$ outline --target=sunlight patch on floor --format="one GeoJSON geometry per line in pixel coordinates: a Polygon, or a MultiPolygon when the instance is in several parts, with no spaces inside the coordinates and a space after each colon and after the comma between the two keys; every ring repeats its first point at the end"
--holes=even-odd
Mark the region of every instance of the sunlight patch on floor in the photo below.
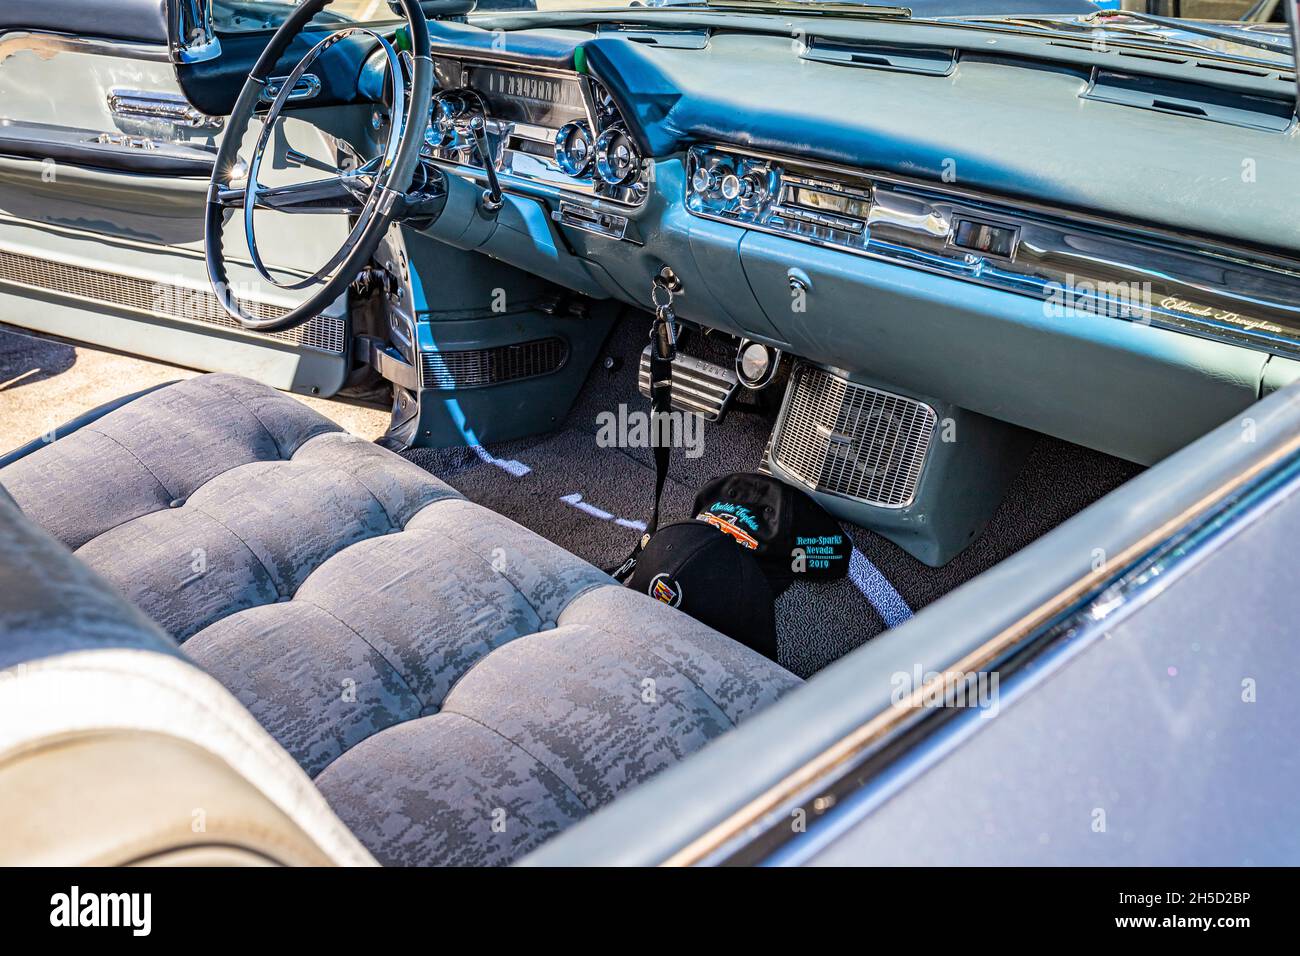
{"type": "MultiPolygon", "coordinates": [[[[61,342],[0,327],[0,455],[102,404],[161,383],[188,378],[200,373],[191,370],[61,342]]],[[[371,441],[383,435],[390,419],[387,410],[292,395],[354,434],[371,441]]]]}

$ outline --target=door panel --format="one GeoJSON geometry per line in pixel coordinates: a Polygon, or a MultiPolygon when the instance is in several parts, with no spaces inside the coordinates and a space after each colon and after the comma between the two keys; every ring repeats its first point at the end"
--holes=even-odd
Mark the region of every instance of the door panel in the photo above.
{"type": "MultiPolygon", "coordinates": [[[[200,369],[241,372],[280,388],[329,395],[341,388],[350,365],[345,299],[299,329],[275,336],[245,332],[228,318],[210,294],[203,255],[203,211],[212,158],[225,131],[223,119],[196,110],[181,88],[165,37],[152,42],[68,37],[26,29],[4,29],[13,16],[7,6],[0,11],[0,321],[200,369]]],[[[259,247],[273,274],[305,277],[325,262],[348,234],[348,221],[342,216],[292,216],[258,213],[259,247]]],[[[290,116],[275,138],[261,180],[269,185],[321,175],[289,159],[290,149],[334,166],[337,144],[306,121],[290,116]]],[[[283,291],[261,280],[251,268],[240,217],[233,216],[224,233],[236,295],[267,315],[290,309],[304,293],[283,291]]],[[[310,112],[344,134],[364,124],[369,112],[361,106],[310,112]]],[[[247,68],[230,67],[230,83],[241,84],[247,68]]],[[[253,129],[244,137],[244,154],[251,153],[253,129]]]]}

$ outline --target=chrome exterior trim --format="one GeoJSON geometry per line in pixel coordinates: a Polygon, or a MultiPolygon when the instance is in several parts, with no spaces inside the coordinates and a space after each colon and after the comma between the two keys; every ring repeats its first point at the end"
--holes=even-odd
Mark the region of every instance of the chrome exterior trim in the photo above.
{"type": "Polygon", "coordinates": [[[45,59],[60,53],[75,53],[154,62],[171,62],[167,48],[163,46],[131,42],[79,37],[72,35],[15,31],[0,34],[0,66],[9,57],[17,53],[30,51],[45,59]]]}
{"type": "MultiPolygon", "coordinates": [[[[1300,0],[1282,0],[1291,41],[1293,59],[1300,57],[1300,0]]],[[[1293,115],[1300,119],[1300,63],[1297,63],[1295,73],[1295,101],[1293,111],[1293,115]]]]}
{"type": "Polygon", "coordinates": [[[1125,319],[1288,357],[1300,357],[1300,264],[1235,248],[1192,242],[1182,237],[1026,204],[1013,204],[964,191],[877,173],[722,147],[694,147],[688,152],[686,209],[694,215],[1040,299],[1057,314],[1125,319]],[[1004,227],[1015,232],[1009,256],[955,246],[955,225],[964,220],[1004,227]],[[817,191],[831,211],[794,202],[790,197],[801,187],[817,191]]]}
{"type": "MultiPolygon", "coordinates": [[[[912,695],[850,730],[831,747],[816,754],[761,795],[663,861],[661,865],[797,865],[824,847],[823,840],[835,828],[821,818],[847,804],[854,793],[875,784],[900,788],[928,766],[924,760],[900,764],[937,738],[953,719],[976,716],[976,709],[924,706],[924,701],[941,696],[956,680],[981,672],[999,672],[1004,697],[1018,680],[1045,680],[1081,646],[1078,642],[1102,638],[1121,615],[1163,591],[1169,576],[1193,566],[1204,548],[1240,530],[1244,522],[1267,511],[1270,500],[1300,484],[1300,437],[1291,436],[1276,450],[1189,507],[1176,520],[1155,528],[1096,571],[1077,580],[1033,612],[1001,631],[913,691],[912,695]],[[808,828],[802,835],[789,826],[793,808],[808,809],[808,828]]],[[[864,815],[874,807],[862,800],[855,811],[864,815]]]]}
{"type": "MultiPolygon", "coordinates": [[[[938,679],[951,688],[951,675],[970,675],[978,670],[999,673],[1004,702],[1045,681],[1087,647],[1106,638],[1124,619],[1143,607],[1196,565],[1214,548],[1219,547],[1264,515],[1277,498],[1295,494],[1300,482],[1300,458],[1294,448],[1281,463],[1252,478],[1247,486],[1208,504],[1203,511],[1123,565],[1075,601],[990,654],[983,664],[970,668],[967,661],[954,662],[938,679]]],[[[945,707],[898,707],[893,728],[833,775],[812,784],[782,807],[814,807],[803,835],[791,831],[788,812],[771,814],[759,827],[717,849],[707,862],[732,864],[798,866],[812,858],[848,826],[868,816],[885,799],[901,790],[977,729],[982,720],[974,709],[945,707]],[[875,799],[853,800],[854,795],[876,787],[875,799]]],[[[917,689],[917,695],[942,693],[930,685],[917,689]]]]}
{"type": "Polygon", "coordinates": [[[199,129],[220,129],[224,122],[223,118],[208,116],[192,106],[184,96],[178,93],[114,88],[107,95],[108,107],[115,117],[164,121],[180,127],[199,129]]]}

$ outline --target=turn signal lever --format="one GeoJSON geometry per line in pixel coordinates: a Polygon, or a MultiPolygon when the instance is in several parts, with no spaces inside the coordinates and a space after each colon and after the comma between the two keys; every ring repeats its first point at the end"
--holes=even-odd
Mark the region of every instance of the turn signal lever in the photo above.
{"type": "Polygon", "coordinates": [[[486,132],[484,118],[480,115],[475,115],[468,126],[488,179],[488,189],[481,195],[479,204],[481,212],[488,217],[495,217],[504,205],[502,193],[486,132]]]}

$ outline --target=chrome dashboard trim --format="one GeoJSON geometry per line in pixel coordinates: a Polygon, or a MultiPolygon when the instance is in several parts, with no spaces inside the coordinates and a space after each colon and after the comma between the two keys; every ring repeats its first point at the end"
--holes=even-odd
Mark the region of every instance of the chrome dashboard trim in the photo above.
{"type": "Polygon", "coordinates": [[[595,209],[591,206],[575,202],[569,199],[560,199],[559,208],[551,214],[552,219],[561,224],[600,236],[620,241],[625,239],[629,220],[625,217],[595,209]]]}
{"type": "MultiPolygon", "coordinates": [[[[305,73],[297,79],[285,102],[295,102],[315,98],[320,92],[323,86],[320,79],[315,73],[305,73]]],[[[278,95],[282,84],[288,80],[288,75],[270,77],[264,82],[260,97],[260,102],[267,103],[273,102],[278,95]]]]}
{"type": "Polygon", "coordinates": [[[964,190],[879,173],[724,146],[693,147],[688,151],[686,210],[696,216],[1039,299],[1062,317],[1075,314],[1127,320],[1289,357],[1300,357],[1300,264],[1231,247],[1191,242],[1185,237],[972,193],[964,190]],[[852,217],[815,215],[801,208],[796,216],[785,202],[785,184],[792,180],[834,184],[825,188],[870,195],[870,208],[857,233],[837,226],[857,222],[852,217]],[[751,183],[766,183],[766,194],[746,203],[697,191],[695,171],[707,163],[706,175],[720,162],[747,173],[751,183]],[[954,222],[962,218],[1015,230],[1015,241],[1009,256],[958,249],[953,244],[954,222]]]}

